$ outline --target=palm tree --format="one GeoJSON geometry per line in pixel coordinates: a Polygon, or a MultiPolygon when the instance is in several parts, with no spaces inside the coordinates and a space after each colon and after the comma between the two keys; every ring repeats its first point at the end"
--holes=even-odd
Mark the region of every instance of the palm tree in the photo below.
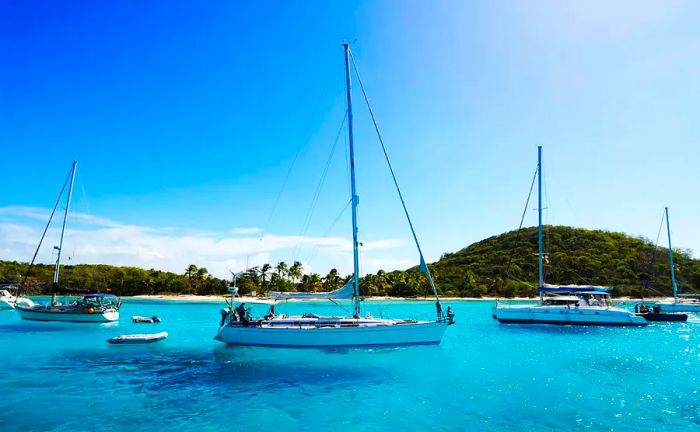
{"type": "Polygon", "coordinates": [[[284,261],[280,261],[275,268],[279,277],[282,278],[286,277],[286,276],[288,272],[288,266],[284,261]]]}
{"type": "Polygon", "coordinates": [[[263,264],[260,270],[260,276],[262,280],[262,284],[263,288],[267,288],[267,275],[271,269],[272,268],[270,264],[268,263],[264,263],[266,264],[263,264]]]}
{"type": "Polygon", "coordinates": [[[312,273],[309,277],[309,291],[314,292],[318,291],[322,286],[322,280],[319,274],[317,273],[312,273]]]}
{"type": "Polygon", "coordinates": [[[194,287],[195,279],[196,273],[197,275],[198,270],[197,266],[193,264],[190,264],[186,270],[185,274],[188,278],[190,285],[190,294],[194,287]]]}
{"type": "Polygon", "coordinates": [[[301,262],[297,261],[295,261],[293,265],[289,268],[289,276],[293,279],[291,280],[297,281],[302,278],[303,271],[303,267],[301,262]]]}
{"type": "Polygon", "coordinates": [[[201,288],[202,283],[209,278],[208,270],[204,267],[202,267],[197,269],[196,276],[195,276],[197,283],[198,287],[201,288]]]}
{"type": "Polygon", "coordinates": [[[339,287],[340,282],[341,282],[339,274],[337,269],[332,268],[324,279],[324,286],[326,290],[331,291],[339,287]]]}
{"type": "Polygon", "coordinates": [[[245,272],[246,275],[251,278],[256,285],[259,285],[260,272],[260,268],[256,266],[249,269],[245,272]]]}

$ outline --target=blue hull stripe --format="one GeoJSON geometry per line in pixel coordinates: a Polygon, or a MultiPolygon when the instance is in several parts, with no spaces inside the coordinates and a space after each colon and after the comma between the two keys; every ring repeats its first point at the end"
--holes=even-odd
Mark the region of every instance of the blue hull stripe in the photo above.
{"type": "Polygon", "coordinates": [[[582,326],[644,326],[648,324],[646,322],[642,323],[625,322],[615,323],[604,323],[592,321],[581,321],[577,322],[565,321],[536,320],[528,320],[506,319],[500,319],[496,318],[500,323],[507,324],[550,324],[559,325],[582,326]]]}

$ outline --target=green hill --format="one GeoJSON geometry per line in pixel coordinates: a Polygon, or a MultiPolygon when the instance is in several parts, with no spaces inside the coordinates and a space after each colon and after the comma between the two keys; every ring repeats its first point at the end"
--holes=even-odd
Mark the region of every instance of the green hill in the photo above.
{"type": "MultiPolygon", "coordinates": [[[[649,241],[620,233],[555,226],[545,226],[545,249],[549,263],[545,268],[546,282],[605,285],[615,287],[614,295],[639,295],[650,270],[652,274],[652,288],[647,295],[668,295],[672,293],[667,248],[658,248],[654,265],[650,266],[654,245],[649,241]]],[[[506,233],[477,242],[457,252],[444,254],[439,261],[429,265],[441,295],[469,297],[492,296],[536,296],[537,274],[537,229],[533,227],[506,233]]],[[[170,293],[226,294],[228,282],[209,275],[206,269],[192,265],[181,274],[133,267],[119,267],[107,265],[64,265],[61,272],[61,292],[109,291],[126,295],[170,293]]],[[[242,295],[254,291],[261,293],[271,290],[312,292],[332,290],[341,286],[349,277],[343,277],[333,268],[325,277],[314,273],[304,275],[302,264],[296,261],[291,267],[282,262],[274,266],[268,264],[250,269],[237,280],[242,295]]],[[[416,266],[405,271],[379,272],[361,278],[362,295],[408,297],[430,294],[427,281],[416,266]]],[[[679,285],[687,292],[700,292],[700,260],[692,259],[690,251],[673,250],[679,269],[678,275],[679,285]]],[[[49,293],[53,270],[52,265],[36,265],[31,272],[26,291],[32,294],[49,293]]],[[[26,272],[27,263],[0,260],[0,282],[15,282],[26,272]]]]}
{"type": "MultiPolygon", "coordinates": [[[[657,249],[654,266],[650,266],[654,245],[646,239],[632,237],[622,233],[557,226],[546,226],[544,230],[545,249],[549,262],[545,267],[545,280],[550,283],[566,284],[570,283],[603,285],[615,287],[614,295],[638,295],[650,270],[652,274],[651,295],[672,294],[667,248],[657,249]]],[[[429,265],[439,291],[444,295],[467,296],[497,295],[504,296],[536,296],[537,274],[537,227],[522,229],[519,235],[513,231],[489,238],[473,244],[457,252],[444,254],[439,261],[429,265]],[[511,258],[508,276],[506,269],[511,258]]],[[[376,292],[386,288],[386,280],[390,281],[394,291],[401,291],[403,295],[424,294],[429,289],[415,266],[405,272],[381,273],[367,277],[370,292],[376,292]],[[407,284],[403,281],[414,279],[407,284]]],[[[700,260],[691,259],[691,251],[674,249],[674,257],[680,269],[677,276],[680,285],[687,292],[700,292],[700,260]]]]}

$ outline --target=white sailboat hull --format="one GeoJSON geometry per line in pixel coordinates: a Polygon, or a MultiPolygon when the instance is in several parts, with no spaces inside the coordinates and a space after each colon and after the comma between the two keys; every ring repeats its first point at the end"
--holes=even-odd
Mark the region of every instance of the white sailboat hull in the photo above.
{"type": "Polygon", "coordinates": [[[658,302],[656,303],[660,308],[661,312],[696,312],[700,313],[700,302],[663,302],[658,302]]]}
{"type": "Polygon", "coordinates": [[[1,299],[0,302],[0,310],[10,310],[14,309],[14,302],[10,301],[12,300],[7,300],[1,299]]]}
{"type": "Polygon", "coordinates": [[[239,345],[278,347],[321,348],[348,347],[379,346],[413,345],[420,344],[439,344],[448,325],[448,322],[417,322],[412,322],[361,326],[333,327],[324,327],[302,326],[296,328],[290,327],[268,326],[256,326],[224,325],[219,331],[215,339],[228,344],[239,345]]]}
{"type": "Polygon", "coordinates": [[[624,309],[613,307],[590,306],[570,307],[562,305],[504,305],[498,304],[492,308],[492,316],[501,323],[512,324],[544,324],[567,325],[602,326],[644,326],[649,323],[644,318],[624,309]]]}
{"type": "Polygon", "coordinates": [[[80,322],[92,322],[101,323],[117,321],[119,318],[119,311],[115,309],[110,309],[103,312],[88,313],[80,311],[71,312],[54,310],[41,308],[28,308],[17,306],[16,310],[20,317],[25,320],[42,321],[80,322]]]}

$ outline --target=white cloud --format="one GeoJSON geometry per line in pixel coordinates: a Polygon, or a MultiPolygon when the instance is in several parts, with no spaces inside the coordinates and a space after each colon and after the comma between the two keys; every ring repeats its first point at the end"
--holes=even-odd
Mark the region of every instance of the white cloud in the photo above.
{"type": "Polygon", "coordinates": [[[257,227],[236,227],[231,230],[232,235],[233,234],[238,235],[246,235],[259,233],[263,230],[262,229],[257,227]]]}
{"type": "MultiPolygon", "coordinates": [[[[268,262],[274,263],[280,260],[293,261],[292,254],[305,253],[314,258],[303,262],[306,268],[324,272],[335,266],[342,273],[352,273],[351,249],[352,244],[350,239],[339,237],[320,237],[265,234],[261,237],[243,237],[225,233],[195,232],[130,225],[103,218],[78,213],[72,215],[71,220],[78,221],[70,224],[64,242],[63,263],[99,263],[159,269],[182,273],[190,263],[206,267],[210,273],[220,277],[229,277],[229,270],[237,271],[268,262]]],[[[0,208],[0,259],[30,261],[44,228],[36,221],[47,220],[48,210],[28,207],[10,206],[0,208]]],[[[384,263],[392,262],[375,255],[406,245],[404,241],[393,239],[363,240],[363,270],[371,273],[379,268],[373,262],[384,263]]],[[[60,233],[60,223],[55,223],[49,230],[37,258],[37,262],[50,263],[56,259],[51,255],[53,245],[57,244],[60,233]]],[[[245,228],[234,233],[238,234],[253,233],[252,228],[245,228]]],[[[403,264],[401,259],[394,264],[403,264]]]]}

